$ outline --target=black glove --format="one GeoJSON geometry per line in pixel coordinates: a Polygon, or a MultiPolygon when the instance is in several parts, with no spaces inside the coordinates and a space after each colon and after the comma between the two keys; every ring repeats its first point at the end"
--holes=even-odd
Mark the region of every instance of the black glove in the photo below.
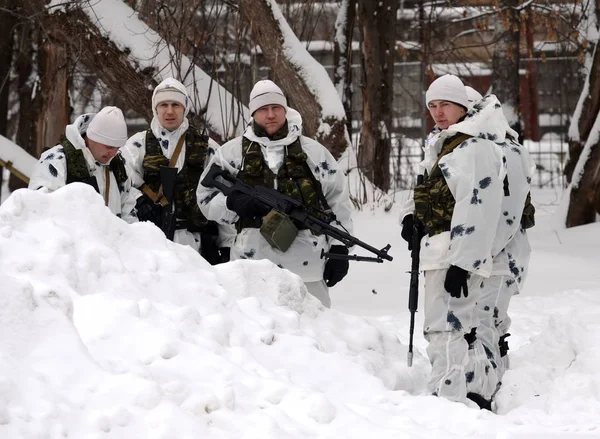
{"type": "Polygon", "coordinates": [[[461,290],[463,290],[465,297],[468,297],[468,289],[467,285],[468,273],[467,271],[457,266],[451,265],[448,270],[446,276],[444,284],[445,289],[452,297],[459,298],[461,297],[461,290]]]}
{"type": "Polygon", "coordinates": [[[154,203],[150,198],[145,195],[142,195],[137,199],[135,208],[137,213],[137,217],[139,221],[148,221],[153,223],[159,227],[161,227],[162,220],[161,218],[162,210],[161,206],[154,203]]]}
{"type": "MultiPolygon", "coordinates": [[[[404,240],[408,242],[408,250],[412,251],[413,247],[414,227],[414,222],[415,220],[413,214],[408,214],[410,215],[405,216],[402,222],[402,228],[401,235],[404,240]]],[[[419,242],[424,235],[424,230],[421,222],[417,217],[417,226],[418,236],[419,242]]]]}
{"type": "Polygon", "coordinates": [[[230,261],[230,248],[228,247],[223,247],[219,249],[220,257],[220,263],[225,263],[230,261]]]}
{"type": "MultiPolygon", "coordinates": [[[[323,277],[328,287],[332,287],[344,278],[348,272],[349,266],[349,260],[335,259],[329,258],[325,265],[323,277]]],[[[329,253],[348,255],[349,252],[347,247],[338,245],[334,245],[329,249],[329,253]]]]}
{"type": "Polygon", "coordinates": [[[250,219],[255,218],[261,218],[267,214],[271,210],[270,208],[253,197],[237,190],[233,190],[226,198],[226,205],[228,209],[237,213],[240,218],[246,218],[250,219]]]}
{"type": "Polygon", "coordinates": [[[508,333],[507,333],[499,337],[499,343],[500,356],[503,357],[507,355],[508,353],[509,347],[508,343],[506,339],[512,334],[508,333]]]}

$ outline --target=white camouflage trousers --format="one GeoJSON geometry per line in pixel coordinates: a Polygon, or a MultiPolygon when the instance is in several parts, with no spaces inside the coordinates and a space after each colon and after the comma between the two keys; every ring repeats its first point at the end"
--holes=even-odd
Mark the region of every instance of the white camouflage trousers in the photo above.
{"type": "Polygon", "coordinates": [[[471,274],[468,280],[468,297],[453,298],[445,289],[444,285],[447,269],[425,271],[424,304],[424,337],[429,342],[427,352],[432,368],[428,388],[429,392],[453,401],[466,403],[466,392],[475,392],[488,400],[495,390],[498,382],[495,370],[486,354],[481,341],[477,340],[470,346],[465,337],[478,323],[478,312],[477,308],[483,277],[471,274]]]}
{"type": "Polygon", "coordinates": [[[313,282],[304,282],[305,285],[309,293],[319,299],[323,305],[327,308],[331,308],[331,301],[329,293],[329,289],[326,284],[324,280],[313,282]]]}
{"type": "Polygon", "coordinates": [[[518,293],[518,287],[512,276],[500,275],[491,277],[482,281],[477,308],[478,319],[479,323],[477,329],[477,337],[483,345],[488,356],[496,367],[496,373],[500,382],[508,366],[508,356],[501,357],[499,345],[499,338],[507,333],[511,323],[511,319],[508,315],[508,309],[512,296],[518,293]]]}

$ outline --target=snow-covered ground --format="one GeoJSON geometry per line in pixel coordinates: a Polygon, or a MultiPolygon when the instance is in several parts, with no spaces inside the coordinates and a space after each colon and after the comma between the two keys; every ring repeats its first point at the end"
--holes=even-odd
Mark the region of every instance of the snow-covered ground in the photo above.
{"type": "Polygon", "coordinates": [[[555,438],[600,437],[600,223],[567,230],[555,227],[553,213],[562,194],[547,190],[534,192],[538,223],[530,234],[534,251],[526,290],[512,301],[511,366],[498,397],[498,415],[424,394],[429,366],[421,333],[422,313],[417,313],[416,352],[413,368],[406,365],[408,326],[407,303],[409,256],[400,237],[397,206],[385,213],[383,205],[363,209],[355,215],[356,236],[379,248],[390,242],[394,261],[381,264],[352,262],[350,275],[332,290],[333,310],[326,310],[308,294],[298,278],[266,261],[241,261],[212,267],[191,250],[166,241],[159,230],[147,223],[128,225],[110,214],[90,186],[72,184],[50,195],[19,189],[0,206],[0,438],[178,438],[555,438]]]}

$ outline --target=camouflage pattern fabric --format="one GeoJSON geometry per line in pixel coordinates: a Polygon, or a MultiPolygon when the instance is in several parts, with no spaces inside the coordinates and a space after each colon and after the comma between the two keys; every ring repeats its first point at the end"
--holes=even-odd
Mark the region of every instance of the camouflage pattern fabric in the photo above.
{"type": "Polygon", "coordinates": [[[455,204],[454,198],[443,175],[443,171],[438,165],[441,158],[445,155],[450,153],[471,136],[460,133],[447,139],[430,174],[421,184],[416,186],[414,190],[414,199],[416,215],[425,227],[426,232],[430,237],[451,229],[451,222],[455,204]]]}
{"type": "MultiPolygon", "coordinates": [[[[91,177],[85,158],[82,151],[74,147],[68,139],[64,138],[61,143],[63,148],[67,164],[67,176],[66,185],[75,182],[83,182],[89,180],[91,177]]],[[[121,193],[128,178],[127,175],[124,160],[120,154],[117,154],[110,162],[109,167],[116,179],[119,187],[121,193]]]]}
{"type": "MultiPolygon", "coordinates": [[[[308,156],[302,149],[299,137],[287,147],[283,165],[279,170],[277,176],[273,173],[263,158],[260,145],[244,137],[242,141],[242,167],[237,176],[241,180],[252,186],[277,187],[278,191],[295,199],[301,201],[303,205],[313,210],[312,213],[319,217],[318,212],[329,210],[329,206],[323,206],[324,197],[321,186],[314,177],[306,162],[308,156]]],[[[259,219],[244,219],[237,222],[238,231],[244,228],[260,228],[261,224],[259,219]]],[[[295,224],[300,229],[306,229],[303,225],[295,224]]]]}
{"type": "MultiPolygon", "coordinates": [[[[184,166],[178,173],[175,185],[174,194],[175,214],[177,219],[181,221],[190,232],[200,232],[209,222],[200,211],[195,194],[205,164],[208,148],[208,136],[201,134],[195,127],[190,127],[185,134],[186,145],[184,166]]],[[[161,185],[160,172],[160,166],[169,166],[169,160],[163,155],[160,144],[150,129],[146,133],[146,154],[143,159],[144,177],[145,184],[157,194],[161,185]]]]}

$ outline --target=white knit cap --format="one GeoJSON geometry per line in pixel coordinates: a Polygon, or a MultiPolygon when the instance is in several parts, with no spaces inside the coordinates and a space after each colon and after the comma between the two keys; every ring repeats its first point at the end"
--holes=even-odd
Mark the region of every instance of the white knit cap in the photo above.
{"type": "Polygon", "coordinates": [[[91,140],[107,146],[116,147],[120,147],[124,145],[128,139],[127,130],[127,126],[122,112],[118,107],[108,106],[101,109],[92,119],[86,131],[86,136],[91,140]]]}
{"type": "Polygon", "coordinates": [[[287,112],[287,101],[281,89],[271,80],[259,80],[254,86],[251,92],[250,96],[249,109],[252,116],[256,110],[266,105],[281,105],[287,112]]]}
{"type": "Polygon", "coordinates": [[[156,87],[153,94],[152,103],[154,109],[161,103],[167,101],[173,101],[181,104],[187,110],[188,97],[185,92],[185,87],[178,81],[172,78],[168,78],[156,87]]]}
{"type": "Polygon", "coordinates": [[[465,86],[466,91],[469,102],[471,104],[482,99],[483,97],[478,91],[473,88],[469,86],[465,86]]]}
{"type": "Polygon", "coordinates": [[[426,105],[429,105],[430,102],[434,100],[442,100],[451,102],[463,106],[466,110],[470,106],[465,87],[461,80],[455,75],[447,74],[440,77],[433,81],[426,93],[426,105]]]}

